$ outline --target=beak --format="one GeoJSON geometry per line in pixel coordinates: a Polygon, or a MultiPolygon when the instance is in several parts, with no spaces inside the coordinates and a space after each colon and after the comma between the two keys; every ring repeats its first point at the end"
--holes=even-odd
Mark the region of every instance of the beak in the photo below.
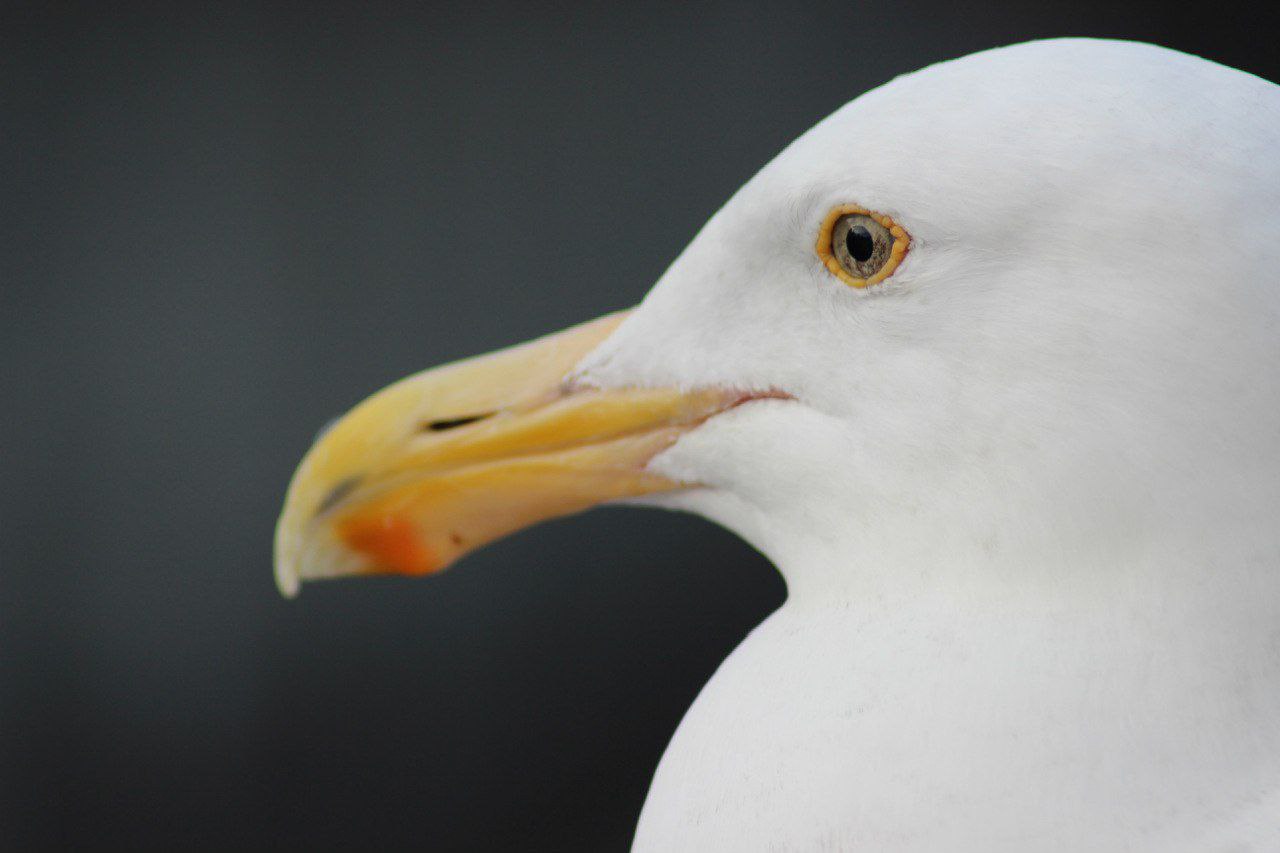
{"type": "Polygon", "coordinates": [[[544,520],[577,512],[602,502],[676,489],[688,485],[645,471],[647,462],[686,432],[742,397],[723,390],[623,389],[605,390],[575,385],[567,378],[575,366],[623,321],[625,311],[515,347],[426,371],[395,383],[365,400],[320,436],[294,474],[276,531],[274,572],[282,594],[295,595],[301,580],[351,575],[434,573],[488,542],[544,520]]]}

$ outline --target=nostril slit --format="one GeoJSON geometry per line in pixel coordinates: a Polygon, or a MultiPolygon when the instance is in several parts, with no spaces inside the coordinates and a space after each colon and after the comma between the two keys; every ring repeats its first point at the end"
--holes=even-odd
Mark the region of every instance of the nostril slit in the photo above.
{"type": "Polygon", "coordinates": [[[356,475],[343,480],[333,487],[315,511],[318,516],[335,506],[356,489],[362,479],[356,475]]]}
{"type": "Polygon", "coordinates": [[[443,419],[426,422],[423,427],[424,430],[433,431],[443,431],[460,427],[485,419],[492,416],[495,412],[488,412],[479,414],[449,419],[443,419]]]}

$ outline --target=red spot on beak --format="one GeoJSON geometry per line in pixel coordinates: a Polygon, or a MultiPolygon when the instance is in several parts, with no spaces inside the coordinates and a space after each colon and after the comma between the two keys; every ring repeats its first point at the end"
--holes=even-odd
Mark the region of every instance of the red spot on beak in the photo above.
{"type": "Polygon", "coordinates": [[[381,516],[368,519],[357,519],[343,525],[340,536],[351,549],[368,557],[374,566],[370,573],[384,573],[417,576],[431,573],[442,567],[432,551],[422,540],[413,524],[405,518],[398,516],[381,516]]]}

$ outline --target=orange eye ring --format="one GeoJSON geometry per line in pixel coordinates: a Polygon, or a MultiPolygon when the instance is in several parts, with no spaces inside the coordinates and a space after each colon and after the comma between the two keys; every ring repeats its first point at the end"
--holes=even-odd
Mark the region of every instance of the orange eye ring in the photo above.
{"type": "MultiPolygon", "coordinates": [[[[907,232],[890,217],[853,204],[835,206],[825,216],[820,229],[816,247],[817,255],[831,273],[850,286],[861,289],[880,283],[893,274],[907,253],[911,240],[907,232]],[[871,274],[861,277],[846,267],[833,243],[833,236],[838,224],[849,217],[866,217],[881,226],[892,241],[883,264],[871,274]]],[[[874,225],[868,224],[874,230],[874,225]]]]}

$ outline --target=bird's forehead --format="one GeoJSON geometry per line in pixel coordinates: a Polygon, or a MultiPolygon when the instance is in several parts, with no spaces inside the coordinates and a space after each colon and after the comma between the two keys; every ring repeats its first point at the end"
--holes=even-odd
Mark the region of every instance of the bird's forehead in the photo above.
{"type": "Polygon", "coordinates": [[[1169,187],[1168,176],[1206,158],[1222,157],[1225,135],[1248,139],[1247,110],[1234,108],[1265,82],[1196,58],[1144,44],[1065,38],[998,49],[939,64],[896,79],[851,101],[794,142],[745,189],[744,198],[845,196],[894,215],[928,219],[935,216],[961,221],[1044,201],[1046,191],[1080,196],[1094,190],[1106,193],[1105,181],[1169,187]]]}

